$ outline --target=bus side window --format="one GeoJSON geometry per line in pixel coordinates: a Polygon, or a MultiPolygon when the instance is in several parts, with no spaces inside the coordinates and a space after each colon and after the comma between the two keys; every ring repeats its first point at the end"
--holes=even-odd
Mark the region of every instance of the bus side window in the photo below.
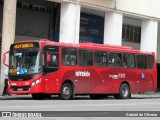
{"type": "Polygon", "coordinates": [[[123,67],[126,68],[128,67],[127,56],[127,54],[123,54],[123,67]]]}
{"type": "Polygon", "coordinates": [[[63,65],[69,65],[69,56],[68,55],[64,55],[62,61],[63,61],[63,65]]]}
{"type": "Polygon", "coordinates": [[[62,63],[64,66],[73,65],[77,65],[77,60],[76,49],[72,48],[62,48],[62,63]]]}
{"type": "Polygon", "coordinates": [[[114,68],[118,68],[122,67],[122,54],[120,53],[115,53],[111,52],[110,54],[109,52],[109,66],[114,68]]]}
{"type": "Polygon", "coordinates": [[[87,66],[92,66],[93,64],[93,62],[92,51],[88,51],[87,58],[87,66]]]}
{"type": "Polygon", "coordinates": [[[147,62],[146,55],[137,55],[137,67],[140,69],[147,69],[147,62]]]}
{"type": "Polygon", "coordinates": [[[123,58],[123,64],[124,68],[135,68],[135,55],[134,54],[124,53],[123,58]]]}
{"type": "Polygon", "coordinates": [[[152,55],[148,55],[148,69],[153,69],[154,63],[154,57],[152,55]]]}
{"type": "Polygon", "coordinates": [[[107,67],[107,53],[102,51],[95,51],[94,54],[94,65],[97,66],[103,67],[107,67]]]}
{"type": "Polygon", "coordinates": [[[93,65],[93,61],[92,52],[91,50],[84,50],[80,49],[78,52],[79,65],[84,66],[92,66],[93,65]]]}
{"type": "Polygon", "coordinates": [[[77,64],[76,61],[76,56],[72,55],[71,56],[71,65],[76,65],[77,64]]]}

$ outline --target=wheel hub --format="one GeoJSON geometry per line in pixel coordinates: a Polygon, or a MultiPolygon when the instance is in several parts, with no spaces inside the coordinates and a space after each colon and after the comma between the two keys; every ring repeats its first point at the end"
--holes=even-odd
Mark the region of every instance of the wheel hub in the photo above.
{"type": "Polygon", "coordinates": [[[128,89],[124,87],[122,89],[122,94],[126,97],[128,94],[128,89]]]}
{"type": "Polygon", "coordinates": [[[63,95],[68,96],[70,93],[70,89],[68,87],[64,87],[63,91],[63,95]]]}

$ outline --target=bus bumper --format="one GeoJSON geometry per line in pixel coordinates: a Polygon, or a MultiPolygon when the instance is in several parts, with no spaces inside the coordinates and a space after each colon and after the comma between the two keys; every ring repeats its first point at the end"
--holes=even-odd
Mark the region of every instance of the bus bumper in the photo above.
{"type": "Polygon", "coordinates": [[[25,95],[35,93],[42,93],[43,91],[42,84],[40,83],[38,84],[37,84],[34,86],[30,85],[24,86],[14,86],[8,85],[8,93],[10,94],[25,95]]]}

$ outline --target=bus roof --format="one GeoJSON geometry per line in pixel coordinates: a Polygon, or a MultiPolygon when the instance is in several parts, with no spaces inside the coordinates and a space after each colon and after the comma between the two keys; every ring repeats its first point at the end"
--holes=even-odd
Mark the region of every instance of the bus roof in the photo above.
{"type": "Polygon", "coordinates": [[[81,46],[89,46],[93,47],[91,46],[96,47],[101,47],[112,48],[125,49],[133,50],[133,48],[132,47],[124,46],[116,45],[102,44],[88,43],[80,43],[81,46]]]}
{"type": "Polygon", "coordinates": [[[136,50],[131,47],[126,46],[114,45],[104,44],[88,43],[82,43],[76,44],[72,43],[56,42],[46,39],[42,39],[38,40],[22,40],[14,43],[18,43],[31,42],[43,42],[47,44],[47,45],[51,45],[62,46],[67,47],[86,48],[96,49],[105,50],[109,49],[115,51],[131,52],[139,53],[150,54],[154,54],[154,52],[144,51],[136,50]]]}

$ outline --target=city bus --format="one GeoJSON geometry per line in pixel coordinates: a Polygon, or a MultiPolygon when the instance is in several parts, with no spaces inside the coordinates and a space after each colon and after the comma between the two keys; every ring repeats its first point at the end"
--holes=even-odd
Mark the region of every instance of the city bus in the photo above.
{"type": "Polygon", "coordinates": [[[147,52],[136,50],[130,47],[125,46],[107,45],[98,44],[90,43],[81,43],[77,44],[58,42],[43,39],[41,40],[24,40],[11,44],[9,52],[9,71],[8,90],[9,94],[24,95],[32,95],[33,99],[43,99],[52,95],[58,95],[61,99],[66,100],[73,99],[77,95],[89,95],[91,99],[98,99],[106,97],[108,95],[112,95],[116,98],[121,99],[126,99],[130,98],[132,93],[138,93],[143,92],[156,91],[157,87],[157,79],[156,60],[154,52],[147,52]]]}

